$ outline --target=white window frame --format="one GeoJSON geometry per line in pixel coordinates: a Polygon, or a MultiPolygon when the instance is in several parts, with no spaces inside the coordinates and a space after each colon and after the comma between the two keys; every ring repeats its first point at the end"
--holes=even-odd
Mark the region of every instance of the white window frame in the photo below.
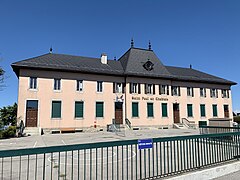
{"type": "Polygon", "coordinates": [[[193,88],[191,87],[187,87],[187,96],[192,97],[193,97],[193,88]]]}
{"type": "Polygon", "coordinates": [[[138,92],[138,83],[132,83],[132,93],[137,94],[138,92]]]}
{"type": "Polygon", "coordinates": [[[147,94],[153,94],[153,86],[154,88],[153,84],[147,84],[147,94]]]}
{"type": "Polygon", "coordinates": [[[200,88],[200,97],[206,97],[206,88],[200,88]]]}
{"type": "Polygon", "coordinates": [[[225,89],[222,89],[222,98],[229,98],[229,90],[225,89]]]}
{"type": "Polygon", "coordinates": [[[179,88],[181,87],[177,86],[172,86],[172,95],[175,96],[179,96],[179,88]]]}
{"type": "Polygon", "coordinates": [[[210,96],[213,98],[217,98],[217,89],[213,88],[211,89],[210,90],[210,96]]]}
{"type": "Polygon", "coordinates": [[[37,88],[37,77],[29,77],[29,89],[36,90],[37,88]]]}
{"type": "Polygon", "coordinates": [[[76,80],[76,91],[81,92],[83,91],[83,80],[76,80]]]}
{"type": "Polygon", "coordinates": [[[161,95],[164,94],[168,95],[167,94],[168,85],[160,85],[160,91],[161,95]]]}
{"type": "Polygon", "coordinates": [[[121,83],[115,83],[115,92],[118,93],[122,93],[123,91],[123,84],[121,83]]]}
{"type": "Polygon", "coordinates": [[[103,92],[103,81],[97,81],[97,86],[96,91],[99,93],[103,92]]]}
{"type": "Polygon", "coordinates": [[[60,91],[61,89],[61,79],[54,78],[54,82],[53,87],[54,91],[60,91]],[[55,81],[56,83],[56,90],[55,87],[55,81]]]}

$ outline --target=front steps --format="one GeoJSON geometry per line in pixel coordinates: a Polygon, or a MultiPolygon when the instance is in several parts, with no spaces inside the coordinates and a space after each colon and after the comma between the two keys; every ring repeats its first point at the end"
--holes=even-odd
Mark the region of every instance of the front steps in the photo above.
{"type": "Polygon", "coordinates": [[[28,136],[29,135],[33,136],[31,135],[41,135],[41,128],[37,127],[25,127],[24,131],[22,132],[28,136]]]}

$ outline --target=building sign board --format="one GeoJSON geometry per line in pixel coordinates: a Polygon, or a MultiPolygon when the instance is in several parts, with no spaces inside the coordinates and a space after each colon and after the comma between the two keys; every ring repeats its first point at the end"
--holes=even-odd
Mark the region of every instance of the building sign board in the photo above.
{"type": "Polygon", "coordinates": [[[153,140],[151,139],[139,139],[138,142],[138,148],[139,150],[144,149],[148,149],[153,147],[153,140]]]}
{"type": "Polygon", "coordinates": [[[155,97],[136,97],[132,96],[132,100],[150,100],[155,101],[153,100],[160,101],[168,101],[168,98],[157,97],[153,98],[155,97]]]}

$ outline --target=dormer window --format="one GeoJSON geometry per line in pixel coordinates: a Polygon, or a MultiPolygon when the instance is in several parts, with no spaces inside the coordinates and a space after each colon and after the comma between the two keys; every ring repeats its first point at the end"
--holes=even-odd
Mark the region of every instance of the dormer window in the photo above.
{"type": "Polygon", "coordinates": [[[154,65],[148,58],[148,61],[142,66],[148,71],[154,70],[153,69],[154,65]]]}

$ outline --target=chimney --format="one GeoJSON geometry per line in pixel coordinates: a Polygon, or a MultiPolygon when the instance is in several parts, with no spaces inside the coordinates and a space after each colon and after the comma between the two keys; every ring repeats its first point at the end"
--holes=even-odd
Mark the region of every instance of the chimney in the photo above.
{"type": "Polygon", "coordinates": [[[103,64],[107,64],[107,54],[103,53],[101,55],[101,63],[103,64]]]}

